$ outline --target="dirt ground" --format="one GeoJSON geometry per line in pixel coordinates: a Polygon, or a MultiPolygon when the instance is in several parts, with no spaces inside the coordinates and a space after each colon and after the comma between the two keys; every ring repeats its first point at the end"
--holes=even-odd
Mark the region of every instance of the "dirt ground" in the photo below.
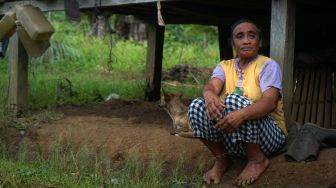
{"type": "MultiPolygon", "coordinates": [[[[213,159],[208,151],[198,140],[182,138],[170,135],[169,130],[172,124],[168,114],[155,103],[140,101],[129,101],[115,100],[113,101],[94,105],[77,107],[73,106],[62,107],[57,109],[65,115],[58,120],[41,124],[36,128],[27,132],[25,136],[29,137],[34,137],[33,142],[38,144],[43,152],[47,152],[53,144],[63,137],[67,141],[79,146],[85,143],[94,151],[103,151],[116,160],[123,160],[132,155],[137,155],[146,160],[152,159],[154,152],[171,165],[176,164],[179,158],[183,158],[185,162],[185,166],[195,166],[203,162],[207,167],[211,166],[213,159]]],[[[321,150],[318,161],[299,163],[291,163],[285,161],[283,155],[281,155],[271,158],[271,165],[257,182],[251,187],[304,187],[319,188],[336,187],[336,148],[330,148],[321,150]]],[[[224,176],[222,180],[222,184],[214,187],[234,187],[230,184],[238,175],[244,166],[244,161],[236,160],[224,176]]]]}

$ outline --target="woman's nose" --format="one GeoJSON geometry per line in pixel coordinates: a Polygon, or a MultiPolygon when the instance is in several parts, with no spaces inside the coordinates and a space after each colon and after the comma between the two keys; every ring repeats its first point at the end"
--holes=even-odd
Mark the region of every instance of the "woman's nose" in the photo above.
{"type": "Polygon", "coordinates": [[[247,44],[250,43],[250,38],[249,40],[248,36],[246,36],[243,38],[243,42],[244,44],[247,43],[247,44]]]}

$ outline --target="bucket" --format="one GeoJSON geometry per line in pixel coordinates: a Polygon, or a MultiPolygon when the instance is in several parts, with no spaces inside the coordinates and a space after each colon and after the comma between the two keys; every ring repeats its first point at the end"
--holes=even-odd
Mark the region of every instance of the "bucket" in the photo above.
{"type": "Polygon", "coordinates": [[[30,37],[26,31],[20,23],[17,23],[17,32],[20,39],[29,57],[38,57],[42,56],[44,52],[48,49],[50,45],[49,40],[34,40],[31,38],[30,37]]]}
{"type": "Polygon", "coordinates": [[[0,21],[0,41],[4,41],[3,40],[10,37],[15,32],[16,28],[15,20],[16,20],[15,16],[15,12],[9,12],[4,15],[4,16],[0,21]]]}
{"type": "Polygon", "coordinates": [[[17,19],[21,24],[24,28],[31,39],[36,40],[49,40],[51,36],[54,32],[54,28],[46,18],[38,7],[35,7],[31,5],[20,5],[16,6],[16,13],[17,19]]]}

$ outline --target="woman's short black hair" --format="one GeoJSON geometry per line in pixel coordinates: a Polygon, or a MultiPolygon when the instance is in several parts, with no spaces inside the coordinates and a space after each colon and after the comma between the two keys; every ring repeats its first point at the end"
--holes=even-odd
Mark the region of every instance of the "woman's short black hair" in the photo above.
{"type": "Polygon", "coordinates": [[[261,31],[257,24],[251,20],[246,18],[242,18],[236,21],[231,25],[230,32],[231,35],[230,35],[232,38],[234,30],[239,24],[244,23],[250,23],[256,26],[257,31],[259,35],[259,38],[261,38],[261,31]]]}

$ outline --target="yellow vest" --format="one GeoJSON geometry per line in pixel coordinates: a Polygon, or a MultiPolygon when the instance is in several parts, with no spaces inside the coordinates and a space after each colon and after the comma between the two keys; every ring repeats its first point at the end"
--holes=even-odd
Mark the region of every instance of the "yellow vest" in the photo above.
{"type": "MultiPolygon", "coordinates": [[[[270,58],[260,55],[243,70],[243,78],[242,87],[244,91],[244,96],[253,102],[254,102],[261,98],[262,94],[259,82],[259,76],[262,69],[265,63],[271,60],[270,58]]],[[[239,74],[235,67],[235,63],[234,58],[230,60],[222,61],[221,64],[225,74],[225,83],[224,88],[222,92],[222,97],[226,95],[232,94],[236,87],[239,78],[239,74]]],[[[269,115],[274,118],[278,125],[285,135],[287,135],[287,130],[284,119],[283,104],[282,99],[278,101],[277,107],[269,115]]]]}

